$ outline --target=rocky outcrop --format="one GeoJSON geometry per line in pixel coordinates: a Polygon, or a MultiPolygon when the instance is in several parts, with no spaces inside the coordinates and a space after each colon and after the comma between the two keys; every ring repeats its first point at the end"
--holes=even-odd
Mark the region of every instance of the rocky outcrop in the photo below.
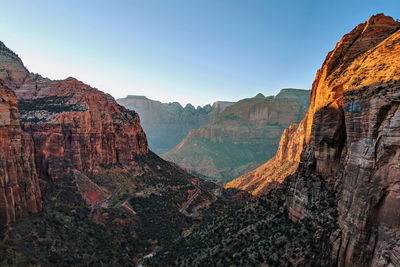
{"type": "Polygon", "coordinates": [[[244,190],[249,192],[254,195],[259,196],[263,195],[273,189],[274,189],[285,180],[285,178],[292,174],[296,171],[298,166],[298,162],[294,161],[278,160],[274,157],[267,162],[262,165],[254,170],[239,177],[231,181],[224,185],[225,188],[234,188],[244,190]]]}
{"type": "Polygon", "coordinates": [[[0,63],[6,70],[3,77],[12,90],[0,88],[0,227],[0,266],[65,265],[73,264],[96,265],[138,265],[142,258],[153,250],[169,245],[180,237],[182,232],[189,233],[202,218],[204,210],[217,200],[219,190],[215,184],[198,179],[172,164],[161,159],[148,149],[146,137],[141,127],[138,114],[119,105],[113,98],[73,78],[55,81],[27,72],[19,58],[7,49],[6,60],[0,57],[0,63]],[[24,214],[38,211],[41,207],[40,194],[44,200],[41,215],[24,216],[12,224],[5,225],[24,214]],[[39,178],[41,187],[39,192],[39,178]]]}
{"type": "Polygon", "coordinates": [[[292,125],[285,129],[282,134],[279,143],[276,155],[267,162],[252,171],[248,172],[224,185],[225,188],[234,188],[247,191],[254,195],[261,196],[275,188],[285,180],[285,178],[296,172],[299,163],[304,144],[305,123],[304,119],[301,123],[292,125]]]}
{"type": "MultiPolygon", "coordinates": [[[[32,154],[34,150],[40,177],[47,181],[45,210],[41,216],[29,216],[4,230],[4,237],[0,243],[0,261],[2,265],[49,265],[94,264],[123,265],[127,263],[137,264],[157,251],[156,259],[166,260],[171,265],[248,265],[267,264],[271,266],[299,265],[324,266],[396,266],[400,264],[400,188],[400,139],[400,23],[383,15],[375,15],[343,37],[326,59],[313,84],[310,107],[303,121],[285,131],[276,156],[253,175],[268,174],[267,182],[260,177],[255,177],[262,190],[257,190],[258,183],[248,189],[254,193],[267,192],[264,198],[245,198],[238,203],[218,187],[189,175],[148,151],[145,137],[136,114],[119,106],[108,96],[74,79],[52,81],[25,72],[22,63],[10,51],[1,54],[12,61],[0,66],[10,66],[2,74],[6,84],[14,90],[20,100],[21,120],[27,133],[22,132],[18,120],[17,103],[13,92],[1,86],[0,119],[0,182],[0,211],[2,223],[6,223],[25,213],[38,211],[40,205],[32,154]],[[268,182],[272,182],[273,190],[268,190],[268,182]],[[293,175],[285,176],[294,166],[293,175]],[[82,176],[70,179],[75,172],[82,176]],[[207,222],[196,228],[203,218],[207,222]],[[118,209],[126,204],[127,210],[118,209]]],[[[273,100],[258,94],[255,106],[249,107],[242,101],[224,110],[225,120],[246,129],[240,122],[257,125],[290,121],[291,117],[263,104],[273,100]]],[[[216,130],[205,131],[214,145],[223,140],[216,130]]],[[[243,132],[249,136],[258,132],[256,127],[243,132]]],[[[286,99],[275,106],[293,107],[293,103],[289,106],[286,99]]],[[[252,181],[249,176],[240,186],[252,181]]]]}
{"type": "Polygon", "coordinates": [[[30,133],[34,141],[36,163],[40,177],[54,179],[67,174],[69,170],[75,169],[90,172],[96,172],[101,166],[119,163],[134,163],[135,155],[147,153],[148,149],[146,137],[141,127],[139,117],[134,111],[130,111],[118,105],[112,97],[73,78],[54,81],[35,74],[29,73],[18,56],[1,43],[0,48],[0,76],[10,88],[14,90],[19,100],[19,105],[24,131],[30,133]]]}
{"type": "Polygon", "coordinates": [[[0,41],[0,79],[4,80],[7,85],[12,85],[9,87],[14,87],[19,85],[23,83],[24,79],[26,78],[29,73],[23,64],[23,63],[16,53],[15,53],[4,45],[4,43],[0,41]]]}
{"type": "Polygon", "coordinates": [[[73,78],[69,78],[62,81],[50,81],[39,76],[29,76],[21,87],[15,89],[20,101],[21,119],[24,123],[24,130],[30,133],[35,141],[36,157],[36,162],[41,176],[53,179],[59,178],[70,170],[75,169],[90,172],[96,172],[102,166],[120,163],[133,164],[136,155],[148,152],[146,137],[140,125],[139,117],[134,111],[130,111],[117,104],[113,98],[73,78]]]}
{"type": "Polygon", "coordinates": [[[227,182],[257,167],[275,154],[282,131],[291,124],[299,122],[304,115],[308,107],[309,95],[310,91],[297,89],[282,89],[276,96],[266,97],[259,93],[256,97],[242,100],[228,107],[211,122],[207,125],[193,131],[175,148],[161,157],[176,163],[187,170],[218,182],[227,182]]]}
{"type": "Polygon", "coordinates": [[[18,102],[14,92],[6,87],[0,79],[0,227],[13,221],[24,214],[38,212],[41,208],[41,201],[38,177],[35,167],[33,151],[33,143],[30,136],[22,132],[20,124],[18,108],[18,102]]]}
{"type": "Polygon", "coordinates": [[[104,167],[120,164],[135,165],[136,156],[148,153],[147,141],[137,114],[118,105],[113,98],[73,78],[60,81],[53,81],[28,72],[17,55],[0,43],[0,77],[5,80],[1,84],[0,119],[0,151],[1,165],[0,224],[7,224],[23,214],[40,210],[41,206],[40,192],[38,178],[48,181],[72,175],[75,169],[87,173],[96,173],[104,167]]]}
{"type": "MultiPolygon", "coordinates": [[[[288,135],[283,136],[277,157],[282,159],[286,157],[300,162],[297,171],[287,178],[283,187],[286,191],[286,205],[293,221],[308,218],[315,221],[320,216],[326,216],[337,223],[337,230],[330,233],[331,254],[333,262],[340,266],[396,266],[400,264],[399,248],[400,226],[400,193],[399,189],[400,177],[400,145],[400,111],[399,107],[400,91],[400,23],[382,14],[378,14],[358,26],[338,42],[334,50],[328,54],[322,67],[317,73],[313,86],[309,111],[298,127],[287,130],[288,135]],[[337,218],[327,214],[316,214],[314,211],[322,207],[321,200],[326,198],[327,192],[335,192],[335,197],[331,203],[338,212],[337,218]]],[[[275,181],[275,178],[264,176],[265,179],[275,181]]]]}
{"type": "Polygon", "coordinates": [[[183,108],[178,102],[166,103],[162,103],[159,101],[151,100],[144,96],[136,96],[130,95],[125,98],[118,99],[117,102],[129,109],[136,111],[142,119],[142,125],[146,133],[149,143],[150,149],[155,152],[161,154],[166,152],[175,147],[192,129],[197,129],[211,121],[217,115],[234,102],[229,102],[219,101],[212,104],[196,108],[189,103],[183,108]]]}

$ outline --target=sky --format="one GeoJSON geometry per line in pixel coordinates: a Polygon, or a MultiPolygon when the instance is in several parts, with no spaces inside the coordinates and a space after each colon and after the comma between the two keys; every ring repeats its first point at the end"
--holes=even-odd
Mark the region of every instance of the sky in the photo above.
{"type": "Polygon", "coordinates": [[[30,71],[52,79],[64,79],[71,76],[118,98],[128,95],[144,95],[149,98],[166,102],[178,101],[182,104],[204,105],[218,100],[235,101],[261,93],[265,95],[273,95],[283,88],[311,88],[312,82],[326,55],[343,35],[375,13],[384,13],[396,19],[400,19],[400,0],[362,0],[358,1],[296,0],[133,0],[129,1],[73,0],[0,0],[2,10],[0,18],[0,40],[20,56],[30,71]]]}

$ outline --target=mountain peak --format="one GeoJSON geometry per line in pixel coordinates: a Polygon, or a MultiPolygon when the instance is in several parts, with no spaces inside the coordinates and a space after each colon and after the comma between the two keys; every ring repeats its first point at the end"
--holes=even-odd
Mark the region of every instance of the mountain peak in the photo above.
{"type": "Polygon", "coordinates": [[[183,108],[186,109],[191,110],[195,110],[196,108],[191,104],[190,103],[186,104],[187,105],[183,108]]]}
{"type": "Polygon", "coordinates": [[[293,99],[302,98],[307,95],[307,96],[311,94],[309,93],[312,91],[305,89],[285,88],[284,88],[279,91],[277,95],[274,96],[275,99],[293,99]]]}
{"type": "Polygon", "coordinates": [[[392,17],[388,16],[387,16],[383,13],[380,13],[373,15],[368,19],[367,24],[367,25],[382,24],[387,23],[394,24],[392,23],[397,23],[392,17]]]}
{"type": "Polygon", "coordinates": [[[254,95],[254,98],[265,98],[265,97],[262,93],[258,93],[255,97],[254,95]]]}
{"type": "Polygon", "coordinates": [[[13,51],[6,46],[1,40],[0,42],[0,52],[4,52],[9,55],[7,56],[11,56],[16,58],[19,59],[18,55],[13,51]]]}
{"type": "Polygon", "coordinates": [[[328,76],[337,70],[345,68],[349,65],[359,56],[374,47],[388,37],[395,31],[400,28],[400,22],[395,21],[392,17],[386,16],[383,14],[377,14],[370,17],[367,22],[362,23],[358,25],[350,32],[344,35],[331,52],[327,56],[323,65],[324,70],[321,70],[321,74],[316,74],[320,75],[324,72],[324,76],[328,76]]]}
{"type": "Polygon", "coordinates": [[[7,80],[9,81],[7,85],[11,88],[15,88],[15,85],[20,85],[25,78],[29,73],[22,61],[17,54],[7,47],[4,43],[0,41],[0,79],[7,80]]]}
{"type": "Polygon", "coordinates": [[[130,99],[138,99],[147,100],[149,99],[145,96],[139,95],[129,95],[125,98],[130,99]]]}

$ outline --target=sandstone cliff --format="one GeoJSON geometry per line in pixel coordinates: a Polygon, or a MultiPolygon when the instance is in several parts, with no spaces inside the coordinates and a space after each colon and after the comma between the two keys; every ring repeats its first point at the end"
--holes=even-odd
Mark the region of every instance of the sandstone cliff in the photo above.
{"type": "Polygon", "coordinates": [[[130,95],[125,98],[118,99],[117,102],[129,109],[136,111],[142,120],[142,125],[146,133],[149,143],[150,149],[159,154],[165,153],[177,145],[191,130],[196,129],[210,122],[215,115],[221,112],[227,107],[234,103],[222,101],[216,102],[212,105],[207,105],[203,107],[195,107],[189,104],[183,107],[177,102],[169,103],[164,103],[146,98],[145,96],[134,96],[130,95]]]}
{"type": "MultiPolygon", "coordinates": [[[[313,84],[310,107],[305,118],[298,124],[285,129],[276,156],[255,172],[256,180],[248,189],[256,194],[267,193],[260,198],[247,198],[245,194],[229,194],[230,190],[220,190],[214,184],[199,180],[149,152],[136,114],[125,110],[106,95],[74,79],[53,81],[28,73],[16,55],[3,47],[0,59],[1,77],[18,95],[24,133],[19,126],[16,100],[12,91],[0,86],[0,151],[1,163],[0,212],[4,224],[25,213],[40,210],[32,154],[34,150],[40,178],[44,179],[44,208],[40,215],[26,216],[1,231],[0,265],[115,265],[137,264],[147,257],[154,266],[198,265],[207,266],[218,264],[222,266],[263,264],[271,266],[400,266],[400,202],[399,176],[400,88],[400,23],[382,15],[375,15],[343,37],[326,59],[313,84]],[[241,195],[242,201],[234,202],[241,195]]],[[[256,112],[249,113],[242,107],[228,119],[243,118],[258,124],[280,116],[274,113],[256,112]]],[[[250,174],[240,187],[254,182],[250,174]]],[[[257,95],[257,101],[266,101],[262,95],[257,95]]],[[[211,132],[209,137],[219,139],[211,132]]]]}
{"type": "Polygon", "coordinates": [[[276,96],[266,97],[259,93],[256,97],[242,100],[228,107],[211,122],[205,126],[193,131],[174,149],[163,155],[163,158],[176,163],[187,170],[218,182],[226,182],[260,165],[274,155],[278,146],[278,142],[283,130],[291,124],[299,122],[304,115],[308,107],[309,97],[309,91],[297,89],[282,89],[276,96]]]}
{"type": "MultiPolygon", "coordinates": [[[[267,175],[273,172],[261,170],[267,174],[264,178],[262,191],[254,187],[260,180],[258,170],[234,183],[240,188],[249,188],[254,193],[268,191],[268,181],[284,181],[283,187],[286,192],[286,205],[292,220],[299,220],[309,218],[313,220],[327,214],[317,214],[314,210],[318,210],[329,192],[334,192],[336,201],[331,204],[338,212],[337,218],[331,217],[337,224],[337,230],[329,235],[332,247],[331,256],[333,262],[340,266],[396,266],[400,264],[400,249],[398,241],[400,236],[400,193],[399,189],[400,175],[400,134],[400,111],[399,107],[400,89],[400,23],[382,14],[378,14],[358,26],[338,42],[334,50],[328,54],[322,67],[317,73],[312,89],[310,107],[306,116],[299,126],[294,126],[287,130],[283,136],[273,167],[280,168],[282,160],[288,160],[300,165],[293,175],[285,179],[267,175]]],[[[268,163],[261,168],[269,167],[268,163]]]]}
{"type": "Polygon", "coordinates": [[[285,180],[285,178],[292,174],[296,171],[300,161],[300,157],[303,150],[305,127],[305,121],[304,120],[298,124],[294,124],[284,130],[281,136],[275,156],[259,167],[225,184],[224,188],[234,188],[248,191],[254,195],[260,196],[275,188],[285,180]]]}
{"type": "Polygon", "coordinates": [[[24,266],[41,265],[45,266],[92,265],[108,265],[117,266],[136,265],[147,254],[178,239],[181,235],[190,233],[195,225],[202,219],[203,211],[217,199],[216,185],[196,178],[172,164],[161,159],[148,149],[146,136],[141,126],[138,114],[119,105],[112,97],[73,78],[55,81],[28,72],[16,54],[2,44],[0,56],[1,77],[11,90],[0,84],[0,266],[24,266]],[[43,200],[43,207],[40,214],[24,216],[11,224],[19,216],[41,210],[41,195],[43,200]]]}
{"type": "Polygon", "coordinates": [[[17,86],[23,83],[24,80],[27,76],[29,72],[28,71],[23,64],[22,60],[18,56],[18,55],[4,45],[4,43],[0,41],[0,79],[4,80],[7,83],[11,83],[10,87],[17,86]]]}
{"type": "Polygon", "coordinates": [[[0,77],[11,90],[6,88],[2,81],[1,123],[2,150],[0,154],[3,159],[1,173],[2,184],[1,203],[2,223],[13,221],[20,215],[30,211],[34,212],[40,210],[40,191],[38,185],[38,178],[48,181],[70,175],[75,170],[93,173],[100,171],[103,167],[118,164],[136,164],[135,160],[137,155],[148,153],[147,141],[137,114],[118,105],[113,98],[73,78],[59,81],[53,81],[36,74],[29,73],[18,56],[0,42],[0,77]]]}
{"type": "Polygon", "coordinates": [[[6,87],[0,79],[0,227],[15,220],[22,215],[32,212],[38,212],[41,208],[41,198],[38,177],[35,167],[33,151],[33,143],[30,136],[22,132],[20,122],[18,108],[18,102],[14,92],[6,87]]]}
{"type": "Polygon", "coordinates": [[[141,127],[139,117],[134,111],[130,111],[118,105],[112,97],[73,78],[68,78],[64,80],[51,80],[29,72],[24,66],[20,58],[0,42],[0,76],[10,88],[14,90],[18,99],[24,130],[30,132],[33,137],[36,148],[36,159],[41,175],[50,176],[55,179],[70,167],[91,172],[96,170],[101,165],[127,162],[132,161],[135,155],[147,153],[148,149],[146,137],[141,127]]]}
{"type": "Polygon", "coordinates": [[[41,176],[55,179],[65,175],[68,170],[75,169],[88,172],[96,172],[100,167],[119,163],[128,164],[134,163],[135,155],[147,153],[148,149],[146,137],[140,125],[139,117],[134,111],[130,111],[118,105],[113,98],[73,78],[60,81],[51,81],[38,76],[28,76],[24,84],[15,90],[20,100],[21,119],[24,123],[24,130],[32,135],[35,142],[36,152],[36,162],[41,176]]]}

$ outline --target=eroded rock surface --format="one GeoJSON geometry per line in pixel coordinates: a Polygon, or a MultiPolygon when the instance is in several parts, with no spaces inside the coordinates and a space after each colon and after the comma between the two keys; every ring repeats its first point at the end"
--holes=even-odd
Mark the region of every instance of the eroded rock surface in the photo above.
{"type": "Polygon", "coordinates": [[[140,116],[142,120],[142,125],[146,133],[151,150],[159,154],[165,153],[179,144],[182,140],[190,131],[198,128],[210,122],[217,114],[221,112],[227,107],[233,104],[233,102],[221,101],[216,102],[211,105],[200,106],[196,108],[192,105],[188,104],[183,108],[178,102],[166,103],[149,99],[144,96],[136,96],[130,95],[125,98],[118,99],[117,102],[127,108],[136,111],[140,116]]]}
{"type": "Polygon", "coordinates": [[[218,114],[212,122],[196,130],[191,131],[181,143],[162,157],[175,163],[187,170],[208,179],[223,183],[227,182],[259,166],[274,155],[278,146],[279,139],[284,129],[293,123],[298,123],[303,117],[308,107],[310,90],[297,89],[283,89],[275,96],[266,97],[260,94],[255,97],[242,100],[226,108],[222,113],[218,114]]]}
{"type": "Polygon", "coordinates": [[[196,178],[174,165],[161,159],[148,149],[146,136],[141,126],[138,114],[119,105],[112,97],[73,78],[55,81],[28,72],[17,55],[5,47],[1,47],[5,52],[0,55],[0,67],[4,68],[1,78],[13,90],[0,86],[0,235],[0,265],[12,266],[53,265],[67,266],[72,264],[125,266],[138,264],[144,256],[173,242],[183,233],[190,233],[194,226],[201,221],[205,209],[218,200],[216,185],[196,178]],[[41,194],[43,199],[43,207],[40,213],[25,216],[10,224],[23,214],[39,211],[41,207],[41,194]]]}
{"type": "MultiPolygon", "coordinates": [[[[133,164],[135,155],[144,154],[148,151],[146,136],[140,125],[139,117],[134,111],[130,111],[117,104],[113,98],[73,78],[69,78],[62,81],[43,83],[39,86],[31,81],[32,77],[29,77],[24,85],[16,89],[17,93],[20,97],[20,107],[25,131],[31,133],[35,141],[36,151],[36,161],[41,175],[53,179],[59,178],[72,168],[88,172],[96,172],[102,166],[120,163],[133,164]]],[[[41,81],[42,77],[35,77],[34,81],[41,81]]]]}
{"type": "MultiPolygon", "coordinates": [[[[293,221],[319,216],[313,212],[328,192],[336,192],[338,215],[337,219],[338,229],[330,235],[332,247],[332,260],[340,266],[397,266],[400,262],[399,252],[400,220],[400,193],[399,189],[400,177],[400,111],[399,107],[400,93],[400,23],[382,14],[378,14],[358,26],[338,42],[334,50],[328,54],[322,67],[317,73],[312,90],[310,107],[306,116],[299,126],[291,126],[282,137],[277,158],[292,160],[299,164],[297,171],[285,181],[286,205],[293,221]]],[[[259,180],[257,170],[247,178],[247,183],[236,182],[239,188],[249,188],[259,180]]],[[[266,175],[263,182],[264,190],[268,189],[268,180],[275,186],[276,177],[267,175],[271,172],[263,171],[266,175]]],[[[275,162],[273,168],[279,168],[280,162],[275,162]]],[[[254,194],[260,191],[250,189],[254,194]]]]}
{"type": "Polygon", "coordinates": [[[3,81],[0,80],[0,227],[13,221],[25,214],[37,212],[41,209],[41,197],[37,172],[35,166],[33,150],[33,143],[30,136],[22,132],[20,122],[20,118],[18,108],[18,102],[16,98],[15,93],[4,85],[3,81]]]}

